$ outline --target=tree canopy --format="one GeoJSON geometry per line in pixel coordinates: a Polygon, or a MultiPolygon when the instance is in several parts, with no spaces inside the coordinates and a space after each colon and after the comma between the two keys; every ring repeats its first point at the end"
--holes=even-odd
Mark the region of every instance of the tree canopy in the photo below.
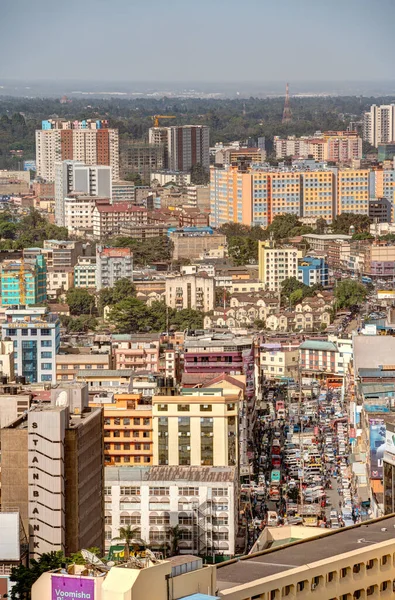
{"type": "Polygon", "coordinates": [[[135,266],[145,266],[157,262],[170,262],[172,257],[173,245],[169,238],[167,236],[151,238],[144,240],[138,240],[123,236],[117,236],[110,241],[110,245],[116,247],[123,247],[130,248],[133,253],[133,261],[135,266]]]}
{"type": "Polygon", "coordinates": [[[192,309],[185,309],[178,311],[167,306],[162,302],[153,302],[151,306],[148,306],[136,298],[125,298],[113,306],[110,311],[109,319],[120,333],[132,333],[144,331],[165,331],[168,323],[170,328],[177,330],[194,329],[201,329],[203,326],[203,313],[192,309]]]}
{"type": "Polygon", "coordinates": [[[360,282],[349,279],[344,279],[337,284],[335,290],[336,308],[349,308],[361,305],[366,299],[368,292],[367,288],[360,282]]]}
{"type": "Polygon", "coordinates": [[[70,288],[66,294],[66,301],[69,306],[71,316],[72,315],[91,315],[95,308],[95,301],[94,296],[90,294],[88,290],[83,288],[70,288]]]}
{"type": "Polygon", "coordinates": [[[333,233],[340,234],[344,234],[348,235],[350,232],[350,227],[354,225],[355,233],[369,233],[370,225],[372,221],[367,215],[363,215],[352,213],[342,213],[335,218],[332,222],[331,228],[333,233]]]}
{"type": "Polygon", "coordinates": [[[21,249],[33,246],[42,247],[44,240],[55,239],[63,240],[68,239],[68,230],[64,227],[59,227],[51,223],[35,209],[31,209],[27,215],[18,220],[8,211],[0,212],[0,249],[5,249],[9,250],[16,249],[21,249]]]}

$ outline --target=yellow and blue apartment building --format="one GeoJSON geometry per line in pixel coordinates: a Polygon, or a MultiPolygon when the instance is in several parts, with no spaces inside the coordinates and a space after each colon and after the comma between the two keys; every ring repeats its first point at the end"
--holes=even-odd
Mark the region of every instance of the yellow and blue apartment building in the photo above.
{"type": "Polygon", "coordinates": [[[292,214],[300,216],[301,204],[301,194],[302,190],[301,183],[301,172],[284,171],[279,172],[273,172],[269,173],[270,179],[270,224],[276,216],[287,214],[292,214]]]}
{"type": "Polygon", "coordinates": [[[212,167],[210,170],[210,201],[211,209],[210,224],[215,227],[218,227],[225,223],[231,222],[249,225],[252,223],[252,189],[251,174],[247,172],[241,172],[235,167],[216,168],[212,167]]]}
{"type": "Polygon", "coordinates": [[[0,267],[1,289],[1,301],[3,306],[24,305],[36,305],[45,302],[47,298],[46,287],[46,262],[43,255],[39,255],[33,260],[14,260],[4,261],[0,267]]]}
{"type": "Polygon", "coordinates": [[[325,219],[328,223],[331,222],[336,213],[335,211],[336,205],[336,179],[334,171],[313,171],[301,173],[301,184],[302,188],[301,193],[302,200],[301,213],[301,217],[311,217],[316,219],[321,218],[325,219]]]}
{"type": "Polygon", "coordinates": [[[395,212],[394,208],[395,204],[395,169],[389,169],[387,170],[378,170],[372,171],[371,176],[371,189],[374,190],[374,197],[379,198],[386,198],[391,204],[391,217],[392,223],[395,219],[395,212]]]}
{"type": "Polygon", "coordinates": [[[337,214],[350,213],[362,214],[367,215],[369,209],[370,187],[370,170],[366,169],[356,170],[352,169],[338,170],[337,183],[337,214]]]}

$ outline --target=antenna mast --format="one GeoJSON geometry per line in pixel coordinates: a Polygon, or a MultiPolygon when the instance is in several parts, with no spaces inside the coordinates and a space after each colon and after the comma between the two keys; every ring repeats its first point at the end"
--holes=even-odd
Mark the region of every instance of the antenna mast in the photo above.
{"type": "Polygon", "coordinates": [[[290,107],[289,92],[289,85],[287,82],[286,87],[286,91],[284,107],[283,114],[282,123],[285,124],[290,123],[292,120],[292,112],[290,107]]]}

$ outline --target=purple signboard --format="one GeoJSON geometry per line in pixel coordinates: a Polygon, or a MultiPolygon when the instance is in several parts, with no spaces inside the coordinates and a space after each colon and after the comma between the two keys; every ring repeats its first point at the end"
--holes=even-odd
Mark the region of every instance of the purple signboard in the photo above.
{"type": "Polygon", "coordinates": [[[51,600],[66,600],[70,599],[77,600],[94,600],[94,580],[86,577],[71,577],[59,575],[52,575],[51,579],[52,581],[52,593],[51,600]]]}

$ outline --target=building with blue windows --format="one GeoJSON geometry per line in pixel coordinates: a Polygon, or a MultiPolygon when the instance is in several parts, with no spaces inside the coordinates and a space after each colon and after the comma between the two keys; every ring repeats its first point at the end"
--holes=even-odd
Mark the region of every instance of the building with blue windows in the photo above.
{"type": "Polygon", "coordinates": [[[298,265],[298,280],[309,287],[318,284],[322,285],[324,287],[329,285],[328,265],[324,258],[316,257],[306,256],[299,260],[298,265]]]}
{"type": "Polygon", "coordinates": [[[3,306],[24,305],[32,305],[41,304],[46,301],[47,297],[46,289],[47,285],[47,276],[46,262],[44,256],[40,254],[33,259],[13,260],[5,260],[1,265],[0,269],[1,291],[1,301],[3,306]]]}
{"type": "Polygon", "coordinates": [[[60,347],[60,322],[58,316],[48,312],[47,307],[37,307],[33,308],[21,306],[17,308],[10,308],[5,311],[5,321],[1,326],[2,340],[13,340],[14,350],[15,373],[20,376],[24,376],[29,383],[40,382],[56,383],[56,356],[60,347]]]}

